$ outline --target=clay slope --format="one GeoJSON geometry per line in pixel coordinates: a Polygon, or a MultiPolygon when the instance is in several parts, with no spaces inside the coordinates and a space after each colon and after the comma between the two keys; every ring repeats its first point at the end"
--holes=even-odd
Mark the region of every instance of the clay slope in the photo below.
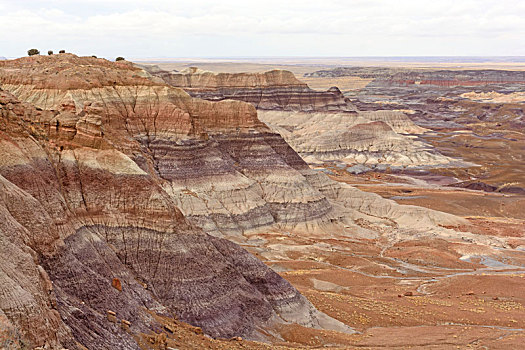
{"type": "MultiPolygon", "coordinates": [[[[276,224],[294,226],[327,221],[332,208],[323,196],[316,192],[298,171],[308,167],[283,139],[258,120],[256,110],[250,104],[236,101],[211,102],[189,97],[184,91],[148,79],[144,71],[125,64],[120,65],[116,73],[106,71],[108,85],[96,85],[92,88],[82,88],[93,75],[92,70],[101,69],[96,60],[85,59],[92,64],[80,64],[76,56],[60,56],[59,60],[49,61],[57,67],[52,69],[43,64],[37,68],[23,60],[11,62],[5,71],[16,72],[4,77],[2,86],[24,100],[33,102],[37,107],[59,109],[68,111],[50,121],[50,133],[57,133],[66,144],[79,146],[100,144],[101,149],[107,147],[105,143],[115,144],[145,171],[153,172],[163,180],[160,184],[186,215],[195,223],[216,235],[235,234],[244,230],[276,224]],[[75,86],[69,81],[64,90],[52,85],[34,84],[35,79],[17,83],[16,78],[27,73],[26,69],[40,69],[42,75],[67,76],[75,66],[79,66],[77,75],[85,78],[75,86]],[[96,127],[104,129],[104,139],[87,137],[87,125],[96,135],[96,127]],[[98,119],[90,110],[98,110],[98,119]],[[74,128],[76,124],[83,130],[76,132],[74,128]],[[113,81],[121,82],[114,86],[113,81]]],[[[39,60],[50,60],[44,56],[39,60]]]]}
{"type": "Polygon", "coordinates": [[[236,244],[203,232],[195,223],[216,233],[278,222],[303,223],[332,210],[328,200],[306,182],[306,178],[289,164],[304,164],[282,139],[258,121],[254,107],[234,100],[215,103],[192,98],[182,91],[150,79],[145,72],[129,65],[65,54],[48,57],[36,56],[0,63],[0,84],[7,91],[0,94],[0,181],[2,188],[0,200],[0,234],[6,254],[0,254],[0,277],[3,283],[0,304],[1,331],[8,331],[15,340],[30,346],[41,346],[100,349],[105,348],[138,349],[137,334],[161,331],[151,313],[172,316],[202,327],[205,333],[218,337],[242,336],[259,338],[276,323],[294,322],[311,327],[324,327],[347,331],[347,327],[321,314],[286,281],[236,244]],[[287,187],[292,194],[278,190],[287,187]]]}
{"type": "Polygon", "coordinates": [[[341,161],[348,164],[360,164],[368,166],[380,165],[395,167],[431,167],[449,165],[456,161],[440,154],[427,144],[413,139],[409,134],[420,134],[426,130],[416,125],[402,112],[390,111],[359,112],[357,116],[341,113],[293,113],[268,111],[259,113],[259,117],[275,131],[281,134],[290,145],[309,163],[321,163],[329,161],[341,161]]]}
{"type": "Polygon", "coordinates": [[[142,66],[156,76],[161,78],[169,85],[182,88],[192,96],[208,100],[217,101],[227,99],[239,100],[251,103],[259,110],[312,111],[352,111],[353,107],[345,99],[342,93],[335,87],[323,92],[312,90],[305,84],[296,79],[292,72],[281,70],[275,70],[262,73],[217,73],[201,70],[195,67],[179,72],[169,72],[156,69],[155,66],[142,66]]]}

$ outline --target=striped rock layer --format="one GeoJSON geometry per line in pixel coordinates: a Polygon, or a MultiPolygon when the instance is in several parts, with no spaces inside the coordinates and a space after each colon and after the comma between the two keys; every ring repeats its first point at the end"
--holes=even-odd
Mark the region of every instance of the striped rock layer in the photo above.
{"type": "Polygon", "coordinates": [[[307,111],[354,111],[353,107],[345,98],[337,86],[325,91],[316,91],[308,87],[308,85],[298,80],[291,71],[279,70],[274,70],[262,73],[217,73],[201,70],[195,67],[189,68],[180,72],[168,72],[149,66],[143,67],[172,86],[182,88],[192,96],[208,100],[217,101],[228,99],[238,100],[248,102],[261,110],[307,111]]]}
{"type": "Polygon", "coordinates": [[[459,163],[457,160],[441,155],[429,145],[402,134],[422,134],[427,130],[416,125],[401,111],[357,111],[335,86],[326,92],[314,91],[300,81],[289,71],[275,70],[262,73],[213,73],[193,67],[180,72],[170,72],[164,71],[155,66],[143,66],[151,73],[173,86],[182,88],[191,95],[211,101],[229,99],[248,102],[255,106],[259,112],[259,118],[285,139],[301,157],[309,163],[322,163],[328,161],[340,161],[350,164],[376,165],[380,164],[399,167],[442,166],[459,163]]]}
{"type": "Polygon", "coordinates": [[[308,168],[285,141],[259,121],[254,106],[238,101],[209,102],[193,98],[180,89],[170,87],[128,64],[64,54],[47,57],[36,56],[0,63],[0,250],[0,328],[22,345],[98,349],[106,348],[140,349],[133,335],[160,331],[153,314],[174,317],[200,327],[210,336],[264,338],[276,323],[295,322],[305,326],[350,331],[348,327],[319,312],[290,284],[238,245],[218,236],[237,234],[245,229],[279,224],[295,226],[325,219],[332,208],[327,198],[310,185],[300,170],[308,168]],[[116,321],[125,320],[131,323],[129,331],[122,329],[116,321]]]}

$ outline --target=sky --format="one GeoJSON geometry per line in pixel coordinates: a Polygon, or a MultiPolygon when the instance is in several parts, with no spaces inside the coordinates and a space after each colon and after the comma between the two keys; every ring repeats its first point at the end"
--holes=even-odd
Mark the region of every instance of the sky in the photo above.
{"type": "Polygon", "coordinates": [[[152,58],[189,57],[340,57],[367,56],[525,56],[525,0],[519,0],[241,0],[148,0],[86,0],[82,1],[62,0],[0,0],[0,57],[23,57],[29,48],[36,48],[45,53],[62,49],[81,55],[96,55],[100,57],[152,58]]]}

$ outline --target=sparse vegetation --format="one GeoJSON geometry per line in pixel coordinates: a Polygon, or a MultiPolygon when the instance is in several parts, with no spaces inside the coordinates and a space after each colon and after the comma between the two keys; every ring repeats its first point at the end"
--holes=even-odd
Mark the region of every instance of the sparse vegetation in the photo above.
{"type": "Polygon", "coordinates": [[[116,61],[121,61],[125,60],[125,58],[120,56],[116,58],[116,61]]]}
{"type": "Polygon", "coordinates": [[[95,55],[90,56],[93,58],[97,58],[97,56],[95,55]]]}
{"type": "Polygon", "coordinates": [[[31,49],[27,51],[27,52],[29,56],[38,55],[40,54],[40,51],[37,49],[31,49]]]}
{"type": "Polygon", "coordinates": [[[48,55],[53,55],[53,51],[52,50],[48,50],[48,55]]]}
{"type": "Polygon", "coordinates": [[[59,52],[60,54],[65,53],[65,50],[60,50],[59,52]]]}

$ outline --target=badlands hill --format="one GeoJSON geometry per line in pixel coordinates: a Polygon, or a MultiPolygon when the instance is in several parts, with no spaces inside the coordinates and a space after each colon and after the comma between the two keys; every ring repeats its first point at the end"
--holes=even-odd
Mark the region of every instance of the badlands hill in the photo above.
{"type": "Polygon", "coordinates": [[[270,224],[278,220],[296,223],[308,217],[324,216],[331,208],[326,198],[315,192],[290,164],[301,162],[283,140],[258,121],[255,110],[251,105],[237,101],[211,102],[191,98],[184,91],[158,83],[141,70],[127,64],[63,54],[47,57],[37,56],[2,62],[0,66],[0,180],[1,184],[0,225],[3,252],[0,256],[1,286],[0,310],[1,327],[22,345],[100,349],[104,348],[139,349],[137,336],[162,329],[154,315],[174,317],[201,327],[207,334],[220,337],[243,336],[261,339],[260,329],[281,322],[297,322],[308,327],[326,327],[348,332],[347,327],[319,312],[286,281],[236,244],[205,233],[194,223],[200,223],[210,231],[229,230],[270,224]],[[283,179],[292,183],[289,188],[302,188],[289,204],[274,192],[283,179]],[[271,173],[278,178],[266,180],[271,173]]]}
{"type": "Polygon", "coordinates": [[[288,143],[309,163],[313,164],[334,161],[341,161],[347,164],[361,164],[364,170],[368,167],[377,167],[381,165],[397,168],[416,166],[432,167],[449,165],[454,161],[450,158],[442,155],[427,144],[407,136],[407,134],[421,134],[426,130],[417,126],[403,113],[398,111],[373,111],[369,112],[361,112],[356,116],[351,117],[342,113],[292,113],[285,115],[280,112],[262,112],[258,114],[260,118],[283,136],[288,143]]]}
{"type": "Polygon", "coordinates": [[[182,88],[190,94],[208,100],[221,100],[225,98],[250,102],[258,109],[260,119],[277,132],[309,163],[317,164],[332,161],[342,162],[346,164],[359,164],[366,169],[377,166],[410,167],[429,167],[450,165],[455,163],[462,164],[456,160],[442,155],[427,144],[405,135],[409,134],[418,135],[428,131],[416,125],[401,111],[357,111],[336,87],[325,92],[315,91],[300,81],[290,71],[276,70],[263,73],[215,73],[201,70],[195,67],[179,72],[167,72],[155,66],[144,66],[153,74],[173,86],[182,88]]]}
{"type": "Polygon", "coordinates": [[[325,174],[312,170],[282,137],[259,120],[253,104],[230,100],[213,102],[195,98],[129,63],[63,54],[50,56],[36,56],[0,62],[0,211],[0,329],[22,345],[77,349],[136,349],[158,345],[144,344],[142,335],[166,333],[158,317],[177,319],[201,327],[205,334],[215,337],[239,336],[263,340],[282,339],[275,326],[296,323],[302,326],[351,333],[352,329],[316,310],[293,286],[251,254],[232,241],[247,244],[246,232],[279,230],[311,235],[334,235],[376,237],[380,232],[393,238],[428,235],[448,237],[456,232],[440,227],[463,224],[462,218],[423,208],[401,205],[328,178],[325,174]]]}
{"type": "Polygon", "coordinates": [[[344,97],[340,91],[335,87],[323,92],[312,90],[307,85],[296,78],[293,73],[283,70],[274,70],[262,73],[216,73],[192,67],[179,72],[172,72],[164,71],[153,66],[142,66],[153,74],[161,78],[170,85],[182,88],[192,96],[215,101],[227,99],[241,100],[253,104],[257,109],[266,110],[305,111],[352,111],[353,107],[344,97]]]}

